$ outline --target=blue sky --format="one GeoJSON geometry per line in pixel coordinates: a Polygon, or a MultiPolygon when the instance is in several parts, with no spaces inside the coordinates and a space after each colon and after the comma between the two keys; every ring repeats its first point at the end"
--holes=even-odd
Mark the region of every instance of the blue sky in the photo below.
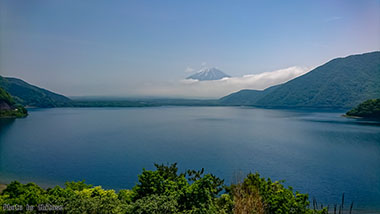
{"type": "MultiPolygon", "coordinates": [[[[185,72],[187,68],[198,69],[203,65],[214,66],[235,77],[285,69],[293,66],[311,68],[322,64],[333,58],[372,51],[380,49],[380,0],[342,1],[327,0],[323,1],[200,1],[121,1],[67,0],[63,1],[39,0],[0,0],[1,11],[0,22],[0,75],[19,77],[29,82],[70,96],[81,95],[158,96],[181,96],[181,90],[193,90],[188,88],[178,87],[180,81],[190,74],[185,72]],[[168,87],[160,94],[153,93],[164,86],[168,87]],[[165,94],[170,90],[179,92],[165,94]]],[[[202,97],[202,90],[194,92],[194,97],[202,97]]],[[[220,96],[219,92],[205,97],[220,96]]],[[[210,86],[203,86],[205,91],[210,86]]]]}

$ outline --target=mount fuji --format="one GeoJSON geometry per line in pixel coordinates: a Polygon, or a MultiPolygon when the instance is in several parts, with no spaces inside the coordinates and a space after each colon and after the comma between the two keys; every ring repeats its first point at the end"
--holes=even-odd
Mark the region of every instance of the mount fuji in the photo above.
{"type": "Polygon", "coordinates": [[[186,78],[187,79],[192,79],[202,81],[217,80],[228,77],[231,77],[220,70],[216,68],[212,67],[213,68],[203,68],[196,73],[186,78]]]}

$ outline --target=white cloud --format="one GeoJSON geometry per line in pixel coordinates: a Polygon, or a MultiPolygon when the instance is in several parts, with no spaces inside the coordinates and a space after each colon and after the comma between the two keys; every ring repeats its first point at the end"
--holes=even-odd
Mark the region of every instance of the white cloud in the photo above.
{"type": "Polygon", "coordinates": [[[195,71],[196,70],[190,67],[187,67],[185,70],[186,73],[191,73],[195,71]]]}
{"type": "Polygon", "coordinates": [[[152,84],[139,90],[139,94],[147,96],[185,97],[204,98],[218,98],[243,89],[249,89],[262,90],[271,86],[283,83],[302,75],[308,72],[310,69],[302,67],[293,66],[285,69],[276,70],[271,72],[267,72],[256,74],[251,74],[238,77],[224,78],[220,80],[208,81],[201,81],[189,79],[182,80],[178,82],[170,82],[158,84],[152,84]]]}

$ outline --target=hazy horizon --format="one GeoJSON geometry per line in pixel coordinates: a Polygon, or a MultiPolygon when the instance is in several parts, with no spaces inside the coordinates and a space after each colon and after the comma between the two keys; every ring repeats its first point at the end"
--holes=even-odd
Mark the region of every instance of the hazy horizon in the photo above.
{"type": "Polygon", "coordinates": [[[225,1],[194,1],[188,2],[166,1],[155,2],[141,1],[113,1],[112,3],[101,1],[20,1],[0,0],[0,75],[20,78],[30,83],[67,96],[165,97],[182,98],[217,98],[242,89],[263,89],[293,79],[334,58],[380,50],[380,4],[380,0],[352,1],[326,1],[310,2],[302,1],[280,2],[244,1],[233,2],[225,1]],[[204,66],[216,67],[232,77],[228,79],[198,82],[184,79],[204,66]]]}

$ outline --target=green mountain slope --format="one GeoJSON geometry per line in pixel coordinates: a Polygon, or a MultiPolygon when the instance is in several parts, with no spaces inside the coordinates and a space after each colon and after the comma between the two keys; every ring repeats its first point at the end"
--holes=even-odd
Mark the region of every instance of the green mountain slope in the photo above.
{"type": "Polygon", "coordinates": [[[65,96],[57,94],[41,88],[31,85],[24,81],[16,78],[0,77],[0,86],[11,94],[17,103],[27,106],[44,107],[58,107],[71,106],[71,100],[65,96]]]}
{"type": "Polygon", "coordinates": [[[14,104],[15,103],[13,99],[4,89],[0,88],[0,101],[1,103],[5,103],[10,106],[14,104]]]}
{"type": "Polygon", "coordinates": [[[353,116],[367,118],[376,119],[380,120],[380,99],[370,99],[372,100],[368,100],[358,105],[358,106],[351,110],[346,113],[347,116],[353,116]]]}
{"type": "Polygon", "coordinates": [[[234,105],[254,105],[255,103],[266,95],[272,92],[282,85],[277,85],[261,91],[259,90],[253,90],[245,89],[231,94],[221,98],[219,101],[223,104],[234,105]]]}
{"type": "Polygon", "coordinates": [[[244,90],[227,96],[220,99],[222,104],[231,105],[250,105],[262,107],[318,107],[341,108],[351,108],[368,99],[380,97],[380,52],[372,52],[364,54],[348,56],[348,57],[335,59],[313,70],[306,74],[281,85],[269,88],[263,91],[248,91],[244,90]]]}
{"type": "Polygon", "coordinates": [[[0,88],[0,118],[9,117],[23,117],[27,116],[27,110],[22,106],[15,104],[15,102],[8,92],[7,94],[7,92],[4,89],[0,88]]]}

